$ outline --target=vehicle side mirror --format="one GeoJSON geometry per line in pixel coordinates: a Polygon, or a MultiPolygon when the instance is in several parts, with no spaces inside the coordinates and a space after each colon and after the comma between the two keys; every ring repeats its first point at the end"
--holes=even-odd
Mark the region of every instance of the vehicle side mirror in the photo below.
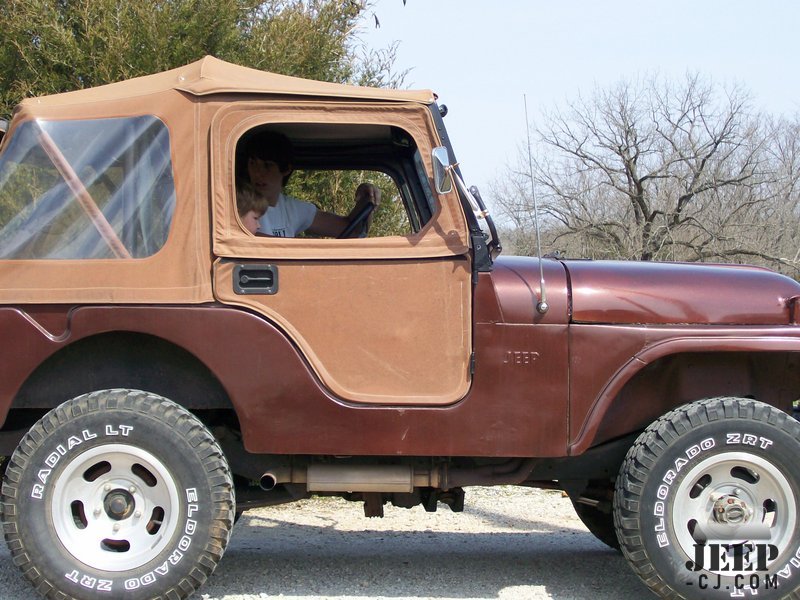
{"type": "Polygon", "coordinates": [[[449,156],[447,148],[443,147],[435,147],[432,152],[432,158],[434,173],[434,182],[437,193],[442,194],[446,194],[452,191],[453,185],[452,175],[447,171],[450,166],[449,156]]]}
{"type": "Polygon", "coordinates": [[[8,128],[8,123],[9,122],[4,119],[0,119],[0,142],[2,142],[2,140],[6,133],[8,128]]]}

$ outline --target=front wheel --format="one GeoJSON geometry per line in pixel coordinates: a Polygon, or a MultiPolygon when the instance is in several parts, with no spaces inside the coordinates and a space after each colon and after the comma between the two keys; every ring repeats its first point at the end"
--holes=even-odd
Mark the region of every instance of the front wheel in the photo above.
{"type": "Polygon", "coordinates": [[[800,598],[800,434],[800,423],[782,411],[753,400],[737,398],[717,398],[693,403],[668,413],[645,430],[628,453],[617,480],[614,503],[614,518],[623,552],[634,570],[653,591],[663,598],[723,598],[756,596],[760,598],[800,598]]]}
{"type": "Polygon", "coordinates": [[[44,416],[25,436],[10,460],[2,487],[4,533],[15,563],[38,591],[48,598],[95,599],[103,594],[133,600],[157,597],[186,598],[212,573],[227,545],[234,512],[232,482],[227,463],[217,443],[202,423],[181,407],[159,396],[133,390],[108,390],[82,396],[65,403],[44,416]]]}

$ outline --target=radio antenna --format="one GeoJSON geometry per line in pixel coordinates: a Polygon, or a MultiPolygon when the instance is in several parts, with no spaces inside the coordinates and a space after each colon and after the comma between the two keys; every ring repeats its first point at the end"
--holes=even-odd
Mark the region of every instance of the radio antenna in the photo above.
{"type": "Polygon", "coordinates": [[[549,309],[549,304],[547,303],[541,244],[541,240],[539,224],[539,215],[534,183],[532,155],[530,135],[530,125],[528,116],[527,101],[526,94],[523,95],[525,114],[527,138],[529,166],[529,174],[534,213],[534,220],[536,239],[537,252],[539,264],[540,284],[540,299],[536,306],[536,310],[541,314],[545,314],[549,309]]]}

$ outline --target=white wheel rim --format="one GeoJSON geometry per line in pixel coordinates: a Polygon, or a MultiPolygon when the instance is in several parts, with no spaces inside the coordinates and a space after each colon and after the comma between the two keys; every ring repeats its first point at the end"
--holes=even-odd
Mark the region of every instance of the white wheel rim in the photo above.
{"type": "MultiPolygon", "coordinates": [[[[789,481],[774,464],[758,456],[743,452],[726,452],[707,458],[691,468],[679,485],[674,500],[672,520],[673,530],[680,547],[692,561],[695,556],[695,544],[707,540],[703,565],[720,564],[710,560],[711,544],[773,544],[781,551],[785,549],[794,534],[797,523],[797,504],[789,481]]],[[[723,575],[732,576],[738,574],[730,570],[731,560],[727,560],[728,570],[711,571],[723,575]]]]}
{"type": "Polygon", "coordinates": [[[51,503],[53,525],[60,541],[71,555],[89,567],[106,571],[126,571],[142,566],[159,555],[170,542],[178,527],[179,498],[178,489],[169,469],[157,458],[145,450],[127,444],[109,444],[90,449],[71,460],[55,483],[51,503]]]}

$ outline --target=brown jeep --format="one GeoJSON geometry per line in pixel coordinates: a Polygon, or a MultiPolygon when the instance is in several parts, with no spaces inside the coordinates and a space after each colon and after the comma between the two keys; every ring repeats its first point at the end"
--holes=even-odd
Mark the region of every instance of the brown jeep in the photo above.
{"type": "Polygon", "coordinates": [[[24,101],[15,111],[0,153],[0,423],[0,455],[5,456],[2,507],[5,534],[14,562],[40,593],[49,598],[185,598],[201,586],[223,556],[235,518],[242,511],[323,494],[363,502],[367,516],[382,515],[384,506],[463,509],[465,486],[506,484],[564,489],[590,532],[622,551],[647,585],[664,598],[798,597],[800,584],[800,426],[794,413],[800,394],[800,283],[762,268],[500,257],[495,231],[478,195],[464,187],[433,93],[361,88],[302,80],[242,68],[209,57],[183,68],[102,87],[24,101]],[[356,173],[389,189],[382,202],[402,217],[391,235],[332,238],[257,236],[246,230],[236,205],[243,141],[270,130],[292,141],[293,171],[335,182],[356,173]]]}

